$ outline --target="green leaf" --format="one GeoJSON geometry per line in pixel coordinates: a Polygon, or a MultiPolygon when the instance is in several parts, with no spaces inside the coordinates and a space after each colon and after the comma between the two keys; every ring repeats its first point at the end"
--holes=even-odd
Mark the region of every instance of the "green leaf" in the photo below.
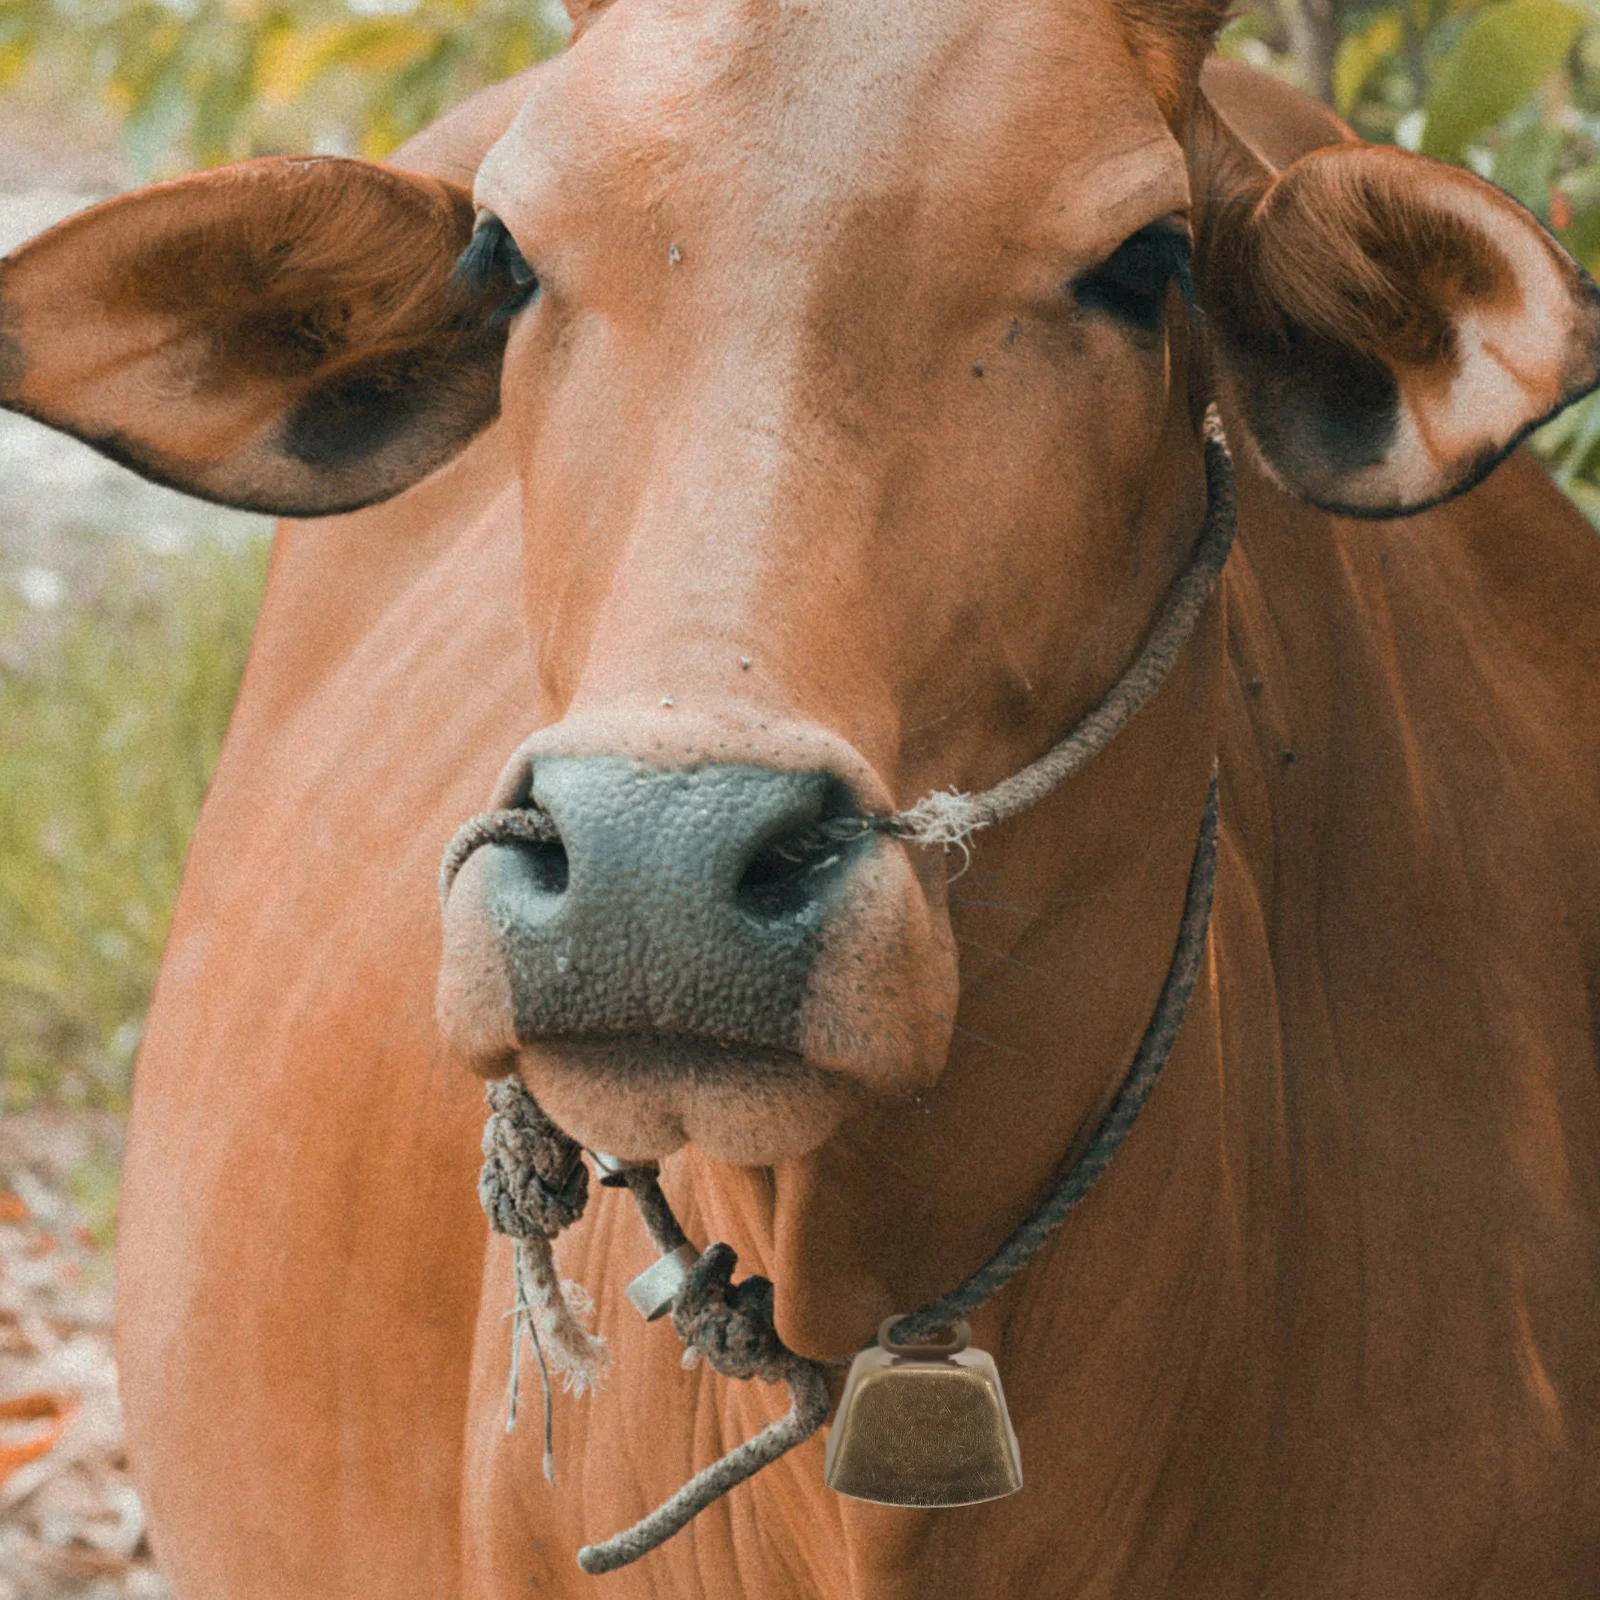
{"type": "Polygon", "coordinates": [[[15,80],[29,63],[39,39],[42,21],[38,0],[0,0],[0,88],[15,80]]]}
{"type": "Polygon", "coordinates": [[[123,141],[130,163],[137,174],[147,181],[160,173],[169,154],[180,141],[191,117],[191,98],[184,71],[185,62],[180,55],[169,58],[147,82],[123,124],[123,141]]]}
{"type": "Polygon", "coordinates": [[[209,164],[227,160],[234,152],[235,135],[253,102],[260,35],[255,29],[235,27],[220,42],[218,56],[210,62],[195,97],[189,143],[201,160],[209,164]]]}
{"type": "Polygon", "coordinates": [[[1435,76],[1425,102],[1426,120],[1421,147],[1425,153],[1457,159],[1474,137],[1504,119],[1532,96],[1561,66],[1570,52],[1588,13],[1564,0],[1502,0],[1473,15],[1435,76]]]}
{"type": "Polygon", "coordinates": [[[1574,501],[1594,525],[1600,530],[1600,492],[1590,483],[1580,480],[1574,480],[1567,488],[1574,501]]]}
{"type": "Polygon", "coordinates": [[[1564,140],[1561,132],[1540,122],[1531,122],[1502,137],[1493,150],[1492,180],[1536,214],[1548,225],[1551,185],[1563,152],[1564,140]]]}
{"type": "Polygon", "coordinates": [[[255,92],[260,99],[275,105],[291,104],[306,94],[317,76],[325,68],[324,47],[333,28],[305,32],[287,22],[276,21],[264,31],[257,53],[255,92]]]}
{"type": "Polygon", "coordinates": [[[1570,210],[1570,217],[1558,232],[1563,244],[1592,274],[1600,269],[1600,161],[1577,168],[1564,176],[1556,188],[1570,210]]]}
{"type": "Polygon", "coordinates": [[[1539,430],[1534,439],[1535,449],[1552,467],[1558,482],[1565,488],[1580,478],[1593,476],[1586,468],[1592,465],[1596,450],[1600,445],[1600,393],[1594,393],[1577,402],[1539,430]]]}
{"type": "Polygon", "coordinates": [[[431,51],[437,43],[437,31],[408,20],[384,18],[348,23],[327,28],[320,35],[313,69],[306,81],[336,66],[384,77],[402,72],[431,51]]]}
{"type": "Polygon", "coordinates": [[[1403,27],[1399,14],[1389,13],[1378,17],[1370,26],[1343,41],[1337,55],[1333,78],[1335,105],[1342,115],[1350,112],[1375,67],[1400,48],[1403,42],[1403,27]]]}

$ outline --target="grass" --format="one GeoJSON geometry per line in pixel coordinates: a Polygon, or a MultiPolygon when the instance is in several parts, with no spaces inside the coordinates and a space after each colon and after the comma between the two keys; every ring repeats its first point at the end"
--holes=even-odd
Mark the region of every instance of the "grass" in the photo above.
{"type": "Polygon", "coordinates": [[[0,1111],[40,1102],[121,1109],[188,842],[226,728],[264,583],[266,537],[194,538],[162,552],[130,538],[79,528],[57,539],[51,563],[0,574],[0,1016],[0,1111]]]}

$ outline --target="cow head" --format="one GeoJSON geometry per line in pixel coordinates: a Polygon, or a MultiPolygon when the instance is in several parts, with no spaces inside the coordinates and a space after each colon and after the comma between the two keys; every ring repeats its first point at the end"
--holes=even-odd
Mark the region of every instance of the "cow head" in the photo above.
{"type": "MultiPolygon", "coordinates": [[[[1198,65],[1221,11],[1203,0],[937,0],[930,6],[619,0],[583,8],[577,45],[536,72],[521,110],[465,190],[405,172],[339,160],[265,161],[156,187],[101,206],[27,246],[0,273],[0,396],[162,481],[226,503],[300,515],[334,513],[405,491],[503,411],[522,482],[525,602],[538,696],[490,803],[544,807],[560,840],[477,850],[448,898],[439,1014],[451,1039],[486,1074],[520,1068],[555,1120],[592,1146],[647,1158],[692,1138],[723,1160],[762,1164],[813,1149],[864,1101],[912,1095],[942,1072],[959,994],[942,856],[881,837],[818,844],[817,820],[894,810],[934,788],[988,786],[1044,750],[1119,674],[1195,538],[1205,497],[1197,419],[1218,387],[1267,471],[1290,493],[1357,514],[1398,515],[1470,487],[1529,429],[1600,375],[1600,316],[1591,284],[1522,209],[1473,176],[1414,155],[1343,144],[1272,174],[1221,124],[1198,91],[1198,65]]],[[[1201,786],[1211,737],[1205,717],[1173,720],[1155,758],[1201,786]]]]}

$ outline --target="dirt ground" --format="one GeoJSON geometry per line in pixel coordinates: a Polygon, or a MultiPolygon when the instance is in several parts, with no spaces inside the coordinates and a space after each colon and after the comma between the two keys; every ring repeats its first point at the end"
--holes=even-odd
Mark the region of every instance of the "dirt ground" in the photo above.
{"type": "Polygon", "coordinates": [[[38,1111],[13,1116],[0,1123],[0,1600],[165,1600],[172,1593],[155,1568],[145,1535],[144,1515],[124,1457],[111,1339],[113,1272],[109,1243],[122,1129],[114,1118],[78,1112],[38,1111]]]}

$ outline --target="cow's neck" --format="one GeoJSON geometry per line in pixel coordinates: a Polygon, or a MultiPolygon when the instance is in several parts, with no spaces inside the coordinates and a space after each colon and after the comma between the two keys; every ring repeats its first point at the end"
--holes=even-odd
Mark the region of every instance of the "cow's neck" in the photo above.
{"type": "Polygon", "coordinates": [[[987,1259],[1084,1143],[1128,1068],[1171,963],[1215,741],[1206,707],[1219,664],[1220,621],[1213,615],[1160,696],[1079,778],[1035,809],[975,841],[972,865],[950,888],[952,919],[960,951],[964,987],[948,1064],[938,1083],[915,1101],[862,1115],[816,1156],[775,1172],[771,1249],[782,1332],[808,1354],[837,1355],[853,1350],[884,1314],[910,1310],[946,1291],[987,1259]]]}

